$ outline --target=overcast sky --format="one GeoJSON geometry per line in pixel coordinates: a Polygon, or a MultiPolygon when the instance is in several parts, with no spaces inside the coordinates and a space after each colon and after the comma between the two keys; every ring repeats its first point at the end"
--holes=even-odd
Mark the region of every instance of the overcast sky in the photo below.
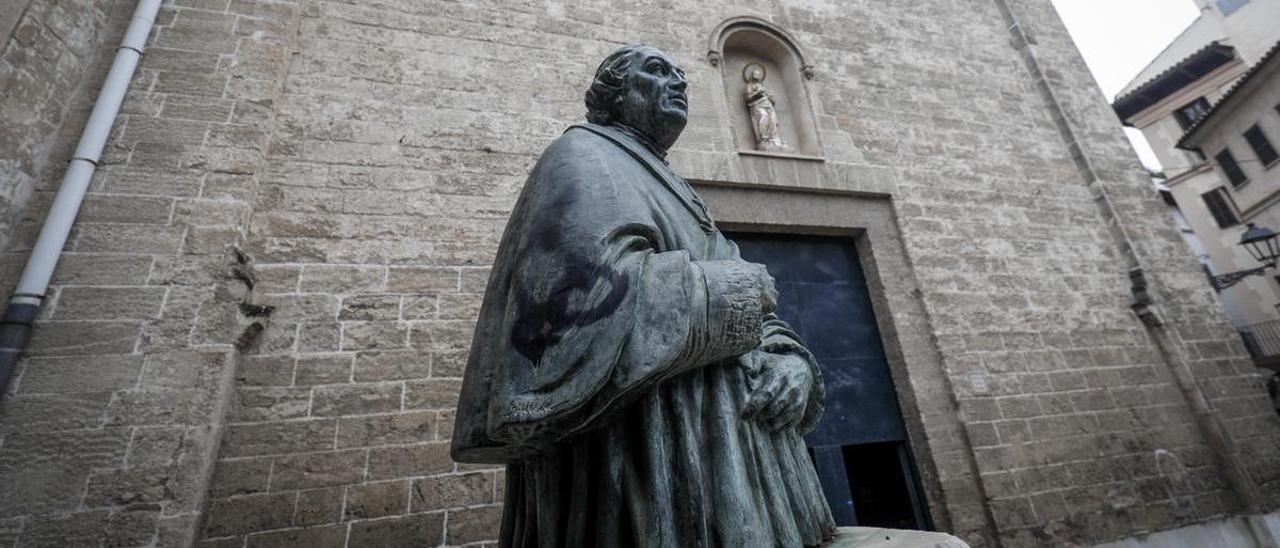
{"type": "MultiPolygon", "coordinates": [[[[1183,30],[1198,16],[1198,9],[1192,0],[1052,0],[1093,75],[1109,101],[1183,30]]],[[[1159,165],[1139,131],[1131,128],[1125,130],[1145,166],[1159,170],[1159,165]]]]}

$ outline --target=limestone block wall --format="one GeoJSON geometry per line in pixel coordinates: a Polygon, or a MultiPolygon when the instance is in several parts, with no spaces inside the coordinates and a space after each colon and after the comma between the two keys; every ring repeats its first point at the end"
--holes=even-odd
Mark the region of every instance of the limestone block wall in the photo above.
{"type": "Polygon", "coordinates": [[[25,12],[31,0],[22,0],[7,3],[2,7],[0,7],[0,40],[7,44],[14,28],[25,12]]]}
{"type": "Polygon", "coordinates": [[[12,0],[0,7],[0,121],[0,220],[0,252],[4,251],[38,181],[50,177],[53,170],[45,169],[50,160],[65,162],[68,156],[60,151],[50,158],[51,150],[63,127],[83,126],[72,122],[85,118],[114,49],[100,46],[120,41],[128,16],[126,2],[114,0],[75,0],[59,2],[12,0]]]}
{"type": "MultiPolygon", "coordinates": [[[[190,546],[204,502],[237,355],[234,344],[250,323],[239,306],[252,300],[241,258],[232,251],[243,238],[285,68],[282,38],[291,35],[295,6],[288,4],[179,1],[165,5],[63,256],[28,351],[0,407],[0,528],[5,542],[22,546],[110,545],[115,546],[190,546]]],[[[12,244],[0,263],[5,297],[9,296],[84,120],[69,116],[61,127],[46,172],[37,182],[12,244]]],[[[119,1],[111,18],[114,31],[122,32],[134,5],[119,1]]],[[[27,14],[68,9],[77,3],[34,0],[27,14]]],[[[94,87],[75,100],[89,108],[98,91],[94,87]]],[[[105,63],[94,66],[102,78],[115,48],[105,48],[105,63]]],[[[9,115],[9,96],[5,96],[5,123],[22,118],[9,115]]],[[[50,90],[50,101],[69,101],[50,90]]]]}
{"type": "MultiPolygon", "coordinates": [[[[671,162],[697,181],[817,195],[840,193],[889,202],[906,259],[881,267],[920,291],[888,298],[897,321],[933,334],[896,341],[909,371],[903,399],[935,520],[978,546],[1088,544],[1276,506],[1280,426],[1247,359],[1149,185],[1047,0],[956,2],[677,1],[660,4],[605,2],[176,0],[166,6],[58,275],[30,355],[0,409],[0,516],[3,534],[29,545],[56,538],[120,538],[119,545],[278,546],[377,546],[411,541],[442,545],[489,544],[496,539],[504,479],[500,468],[454,464],[447,455],[454,404],[478,305],[501,230],[527,173],[542,148],[583,115],[582,95],[598,60],[622,43],[644,41],[674,52],[689,72],[692,119],[671,162]],[[815,66],[812,94],[825,162],[740,158],[734,149],[720,73],[703,59],[708,33],[725,18],[746,14],[760,15],[794,34],[815,66]],[[1130,310],[1130,268],[1143,268],[1161,324],[1149,328],[1130,310]],[[938,369],[911,369],[920,359],[940,362],[938,369]]],[[[0,265],[14,273],[32,233],[27,228],[0,265]]],[[[31,227],[57,179],[38,185],[26,226],[31,227]]]]}

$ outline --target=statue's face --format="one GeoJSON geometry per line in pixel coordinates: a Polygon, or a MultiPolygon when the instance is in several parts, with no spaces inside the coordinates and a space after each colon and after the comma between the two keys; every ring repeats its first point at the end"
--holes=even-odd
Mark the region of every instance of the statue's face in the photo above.
{"type": "Polygon", "coordinates": [[[688,111],[687,84],[683,70],[673,58],[663,51],[650,47],[642,47],[632,53],[633,58],[628,70],[627,91],[621,110],[621,121],[648,136],[662,146],[669,147],[674,143],[687,122],[688,111]]]}

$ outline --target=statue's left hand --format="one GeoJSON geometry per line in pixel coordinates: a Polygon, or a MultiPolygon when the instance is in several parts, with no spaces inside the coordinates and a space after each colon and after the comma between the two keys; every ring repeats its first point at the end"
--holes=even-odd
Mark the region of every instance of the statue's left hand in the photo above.
{"type": "Polygon", "coordinates": [[[794,354],[769,354],[764,354],[762,372],[764,379],[751,394],[743,410],[743,417],[765,423],[773,430],[796,427],[803,418],[813,381],[813,375],[806,360],[794,354]]]}

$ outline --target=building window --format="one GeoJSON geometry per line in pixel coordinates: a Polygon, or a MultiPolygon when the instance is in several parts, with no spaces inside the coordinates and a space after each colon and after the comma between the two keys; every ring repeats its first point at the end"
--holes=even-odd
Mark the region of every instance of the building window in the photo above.
{"type": "Polygon", "coordinates": [[[1280,157],[1260,128],[1256,124],[1244,132],[1244,137],[1252,149],[1263,166],[1269,166],[1280,157]]]}
{"type": "Polygon", "coordinates": [[[1211,191],[1201,195],[1204,202],[1220,228],[1224,228],[1239,224],[1238,218],[1226,189],[1221,186],[1211,191]]]}
{"type": "Polygon", "coordinates": [[[1224,16],[1229,15],[1245,5],[1250,1],[1248,0],[1217,0],[1216,3],[1219,9],[1224,16]]]}
{"type": "Polygon", "coordinates": [[[1186,130],[1200,120],[1209,109],[1209,103],[1203,96],[1194,101],[1181,107],[1175,111],[1175,116],[1182,129],[1186,130]]]}
{"type": "Polygon", "coordinates": [[[1225,148],[1215,156],[1215,159],[1226,175],[1233,186],[1239,186],[1245,183],[1248,179],[1239,166],[1229,149],[1225,148]]]}

